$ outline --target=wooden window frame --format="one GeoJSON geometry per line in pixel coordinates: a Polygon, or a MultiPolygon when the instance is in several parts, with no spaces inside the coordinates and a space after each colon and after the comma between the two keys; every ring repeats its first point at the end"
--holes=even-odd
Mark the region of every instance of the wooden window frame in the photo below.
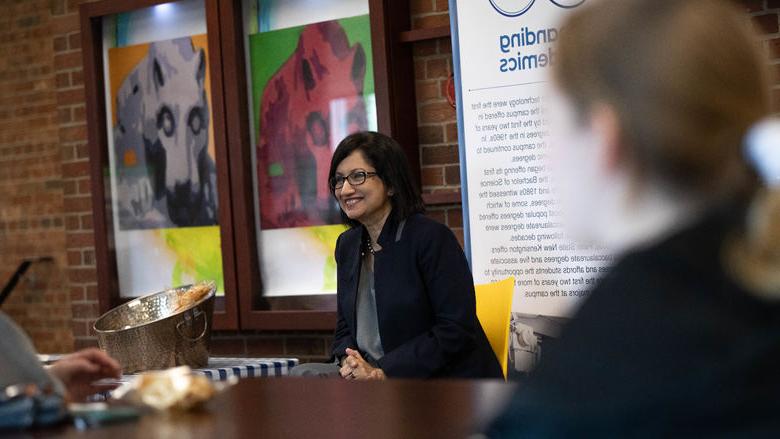
{"type": "MultiPolygon", "coordinates": [[[[328,310],[255,310],[252,303],[262,289],[255,214],[251,142],[241,0],[204,0],[208,34],[212,114],[216,150],[220,224],[225,292],[218,305],[223,311],[215,313],[215,329],[238,330],[333,330],[336,322],[335,304],[328,310]]],[[[169,2],[165,0],[102,0],[80,5],[92,192],[96,260],[101,313],[128,300],[119,296],[116,257],[111,235],[113,231],[110,208],[106,204],[106,192],[110,186],[103,173],[108,165],[108,151],[103,67],[102,20],[104,16],[127,12],[169,2]]],[[[415,181],[420,185],[420,171],[414,72],[411,42],[442,34],[418,35],[412,30],[409,1],[369,0],[369,6],[378,130],[398,140],[409,160],[415,181]]],[[[460,200],[457,194],[432,194],[425,199],[430,204],[451,204],[460,200]]],[[[335,303],[335,295],[327,299],[335,303]]]]}
{"type": "MultiPolygon", "coordinates": [[[[169,2],[165,0],[104,0],[80,5],[80,18],[85,82],[86,114],[92,195],[99,306],[101,313],[131,299],[120,297],[116,256],[113,238],[112,208],[108,206],[106,194],[110,189],[110,183],[103,170],[109,169],[108,130],[106,125],[105,82],[103,67],[102,19],[106,16],[129,12],[169,2]]],[[[237,329],[238,325],[232,215],[230,199],[230,177],[225,131],[220,24],[218,10],[218,0],[204,0],[208,46],[208,64],[211,86],[211,112],[215,146],[219,205],[219,223],[221,239],[225,295],[216,299],[214,318],[214,329],[237,329]]]]}

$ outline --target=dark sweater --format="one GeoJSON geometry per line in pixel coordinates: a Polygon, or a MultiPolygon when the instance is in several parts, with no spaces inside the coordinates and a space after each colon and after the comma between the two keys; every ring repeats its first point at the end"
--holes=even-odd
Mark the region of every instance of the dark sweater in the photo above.
{"type": "MultiPolygon", "coordinates": [[[[501,369],[476,316],[474,285],[468,264],[458,241],[447,227],[421,215],[409,216],[400,232],[398,222],[391,217],[386,222],[378,240],[382,249],[374,257],[374,278],[378,324],[384,355],[377,363],[388,377],[426,378],[447,377],[473,378],[502,377],[501,369]]],[[[337,294],[338,318],[333,349],[334,356],[343,356],[346,347],[355,348],[356,320],[355,306],[361,263],[361,249],[366,231],[362,226],[345,231],[338,239],[335,254],[337,265],[338,289],[337,294]]]]}
{"type": "Polygon", "coordinates": [[[625,255],[597,285],[562,335],[555,349],[546,353],[528,384],[521,387],[505,412],[494,424],[490,437],[651,437],[728,435],[751,436],[780,433],[780,303],[760,299],[737,285],[724,269],[722,255],[723,240],[741,225],[744,209],[714,212],[693,226],[656,245],[625,255]]]}

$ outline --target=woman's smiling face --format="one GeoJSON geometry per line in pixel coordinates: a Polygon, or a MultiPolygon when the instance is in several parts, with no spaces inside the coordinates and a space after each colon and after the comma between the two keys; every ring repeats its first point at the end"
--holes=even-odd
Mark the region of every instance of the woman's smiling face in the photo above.
{"type": "Polygon", "coordinates": [[[342,187],[334,190],[334,194],[338,201],[341,208],[349,218],[365,225],[382,220],[389,211],[391,207],[388,189],[378,176],[369,174],[364,183],[353,186],[346,178],[353,173],[362,171],[368,173],[376,172],[375,168],[366,161],[363,154],[360,150],[356,150],[338,164],[335,175],[345,179],[342,187]]]}

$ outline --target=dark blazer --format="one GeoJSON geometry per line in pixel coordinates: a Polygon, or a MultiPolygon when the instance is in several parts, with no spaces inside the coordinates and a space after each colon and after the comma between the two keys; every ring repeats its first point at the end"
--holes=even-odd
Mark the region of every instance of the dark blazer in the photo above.
{"type": "MultiPolygon", "coordinates": [[[[377,363],[388,377],[407,377],[422,378],[445,377],[482,378],[502,376],[499,364],[477,319],[473,281],[467,261],[457,239],[447,227],[416,213],[400,224],[390,215],[377,241],[383,249],[375,254],[374,268],[376,303],[380,336],[385,354],[377,363]]],[[[361,267],[361,247],[366,232],[364,227],[357,227],[344,232],[338,239],[335,254],[338,277],[338,319],[332,353],[338,358],[343,357],[346,348],[356,348],[356,297],[361,267]]]]}
{"type": "Polygon", "coordinates": [[[494,424],[488,436],[498,438],[531,437],[780,437],[780,301],[763,299],[747,291],[732,278],[723,261],[723,243],[740,226],[746,210],[729,206],[706,216],[696,224],[655,245],[626,254],[597,285],[566,329],[555,347],[543,353],[538,369],[518,392],[504,413],[494,424]]]}

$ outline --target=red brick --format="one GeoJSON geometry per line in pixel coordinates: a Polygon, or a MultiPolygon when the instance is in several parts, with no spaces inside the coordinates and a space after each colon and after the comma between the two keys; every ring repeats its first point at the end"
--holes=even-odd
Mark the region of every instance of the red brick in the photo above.
{"type": "Polygon", "coordinates": [[[85,337],[90,335],[90,330],[89,326],[86,321],[80,320],[76,321],[72,321],[71,326],[73,333],[74,337],[85,337]]]}
{"type": "Polygon", "coordinates": [[[87,230],[92,230],[94,226],[93,223],[93,213],[86,213],[88,214],[81,215],[80,220],[81,229],[86,231],[87,230]]]}
{"type": "Polygon", "coordinates": [[[72,311],[74,319],[77,318],[93,318],[99,316],[99,309],[97,303],[91,302],[86,302],[82,303],[72,303],[72,311]]]}
{"type": "Polygon", "coordinates": [[[456,122],[451,122],[453,123],[448,123],[445,127],[445,139],[447,142],[456,143],[458,140],[458,126],[456,122]]]}
{"type": "Polygon", "coordinates": [[[64,205],[65,209],[65,213],[75,213],[86,212],[91,211],[92,205],[90,196],[79,196],[77,197],[70,197],[65,200],[64,205]]]}
{"type": "Polygon", "coordinates": [[[764,34],[770,34],[777,33],[780,29],[780,23],[778,19],[778,14],[774,13],[769,14],[759,15],[753,17],[752,20],[755,27],[758,32],[764,34]]]}
{"type": "Polygon", "coordinates": [[[83,283],[93,281],[96,277],[96,272],[95,268],[68,268],[68,277],[71,282],[78,283],[83,283]]]}
{"type": "Polygon", "coordinates": [[[459,208],[452,208],[447,210],[447,225],[451,228],[462,228],[463,226],[462,210],[459,208]]]}
{"type": "Polygon", "coordinates": [[[448,102],[437,102],[421,105],[418,109],[420,122],[424,124],[433,123],[449,122],[453,120],[455,116],[455,112],[448,102]]]}
{"type": "Polygon", "coordinates": [[[444,210],[440,210],[440,209],[435,210],[429,209],[426,214],[426,216],[434,220],[443,224],[446,224],[446,215],[444,210]]]}
{"type": "Polygon", "coordinates": [[[440,88],[437,81],[417,81],[416,86],[416,97],[418,103],[430,101],[438,98],[441,96],[440,92],[440,88]]]}
{"type": "Polygon", "coordinates": [[[436,40],[426,40],[414,43],[413,48],[413,55],[417,57],[418,56],[424,56],[433,55],[438,52],[436,40]]]}
{"type": "Polygon", "coordinates": [[[775,58],[776,59],[780,58],[780,38],[776,38],[769,41],[768,42],[769,50],[769,54],[771,58],[775,58]]]}
{"type": "Polygon", "coordinates": [[[60,140],[63,142],[71,142],[82,141],[86,140],[87,136],[86,131],[86,126],[82,125],[76,126],[70,126],[64,127],[59,130],[60,140]]]}
{"type": "Polygon", "coordinates": [[[59,105],[63,106],[67,105],[80,104],[84,104],[85,100],[84,95],[84,90],[81,88],[74,88],[76,89],[71,89],[57,92],[57,101],[59,105]]]}
{"type": "Polygon", "coordinates": [[[53,35],[65,34],[79,30],[79,18],[78,14],[69,14],[65,15],[61,15],[54,17],[50,21],[50,30],[53,35]]]}
{"type": "MultiPolygon", "coordinates": [[[[232,338],[216,338],[212,337],[210,344],[210,354],[213,356],[238,357],[242,357],[247,355],[246,351],[245,340],[246,339],[238,337],[232,338]]],[[[281,350],[276,353],[282,353],[281,350]]]]}
{"type": "Polygon", "coordinates": [[[450,60],[443,58],[437,58],[426,61],[426,78],[430,79],[439,78],[448,78],[450,74],[450,60]]]}
{"type": "Polygon", "coordinates": [[[410,8],[412,15],[420,14],[425,13],[429,13],[434,11],[434,0],[410,0],[410,8]]]}
{"type": "Polygon", "coordinates": [[[82,261],[82,254],[80,251],[74,250],[69,250],[67,253],[67,260],[68,266],[77,266],[81,265],[82,261]]]}
{"type": "Polygon", "coordinates": [[[421,170],[421,178],[423,186],[441,186],[444,182],[443,169],[440,167],[428,167],[421,170]]]}
{"type": "Polygon", "coordinates": [[[68,46],[68,40],[65,36],[62,36],[54,38],[53,43],[53,48],[55,52],[58,52],[67,50],[68,46]]]}
{"type": "Polygon", "coordinates": [[[455,165],[453,166],[449,166],[445,167],[445,185],[460,185],[460,165],[455,165]]]}
{"type": "Polygon", "coordinates": [[[292,338],[287,338],[285,345],[285,355],[316,355],[327,356],[328,354],[326,344],[323,338],[319,337],[296,337],[292,338]]]}
{"type": "Polygon", "coordinates": [[[429,28],[445,26],[449,25],[449,14],[441,14],[439,15],[429,15],[421,17],[415,18],[413,21],[413,29],[429,28]]]}
{"type": "Polygon", "coordinates": [[[94,247],[94,234],[90,231],[88,232],[75,232],[67,233],[66,238],[66,244],[69,249],[83,248],[94,247]]]}
{"type": "Polygon", "coordinates": [[[421,145],[428,144],[439,144],[444,142],[444,131],[441,125],[425,125],[418,127],[418,135],[419,141],[421,145]]]}
{"type": "Polygon", "coordinates": [[[69,49],[73,50],[82,48],[81,47],[81,34],[80,32],[76,32],[71,34],[68,36],[68,45],[69,49]]]}
{"type": "Polygon", "coordinates": [[[284,355],[284,339],[280,337],[276,338],[263,337],[259,338],[252,337],[246,339],[246,354],[249,356],[279,356],[284,355]]]}
{"type": "Polygon", "coordinates": [[[458,163],[458,150],[456,146],[452,145],[447,145],[443,146],[430,146],[422,147],[422,161],[423,165],[437,165],[458,163]]]}
{"type": "Polygon", "coordinates": [[[64,178],[70,178],[88,176],[90,171],[89,162],[85,160],[80,161],[65,163],[62,166],[62,173],[64,178]]]}
{"type": "Polygon", "coordinates": [[[66,10],[65,0],[49,0],[49,8],[51,15],[55,16],[64,14],[66,10]]]}
{"type": "Polygon", "coordinates": [[[78,285],[71,285],[69,292],[70,297],[71,301],[82,301],[86,299],[85,290],[84,286],[78,285]]]}
{"type": "MultiPolygon", "coordinates": [[[[85,288],[85,296],[86,300],[98,302],[98,292],[97,285],[92,284],[94,285],[87,285],[85,288]]],[[[97,282],[97,281],[96,277],[92,282],[97,282]]]]}
{"type": "Polygon", "coordinates": [[[435,10],[438,12],[448,12],[449,10],[449,5],[448,0],[435,0],[435,10]]]}
{"type": "Polygon", "coordinates": [[[85,338],[79,337],[74,340],[74,349],[78,350],[83,349],[94,347],[98,347],[97,340],[93,337],[87,337],[85,338]]]}
{"type": "Polygon", "coordinates": [[[54,60],[54,66],[55,70],[61,70],[72,69],[78,67],[80,68],[83,64],[83,59],[80,51],[73,51],[55,55],[54,60]]]}
{"type": "Polygon", "coordinates": [[[750,13],[757,12],[764,10],[764,0],[741,0],[735,3],[744,8],[746,12],[750,13]]]}

